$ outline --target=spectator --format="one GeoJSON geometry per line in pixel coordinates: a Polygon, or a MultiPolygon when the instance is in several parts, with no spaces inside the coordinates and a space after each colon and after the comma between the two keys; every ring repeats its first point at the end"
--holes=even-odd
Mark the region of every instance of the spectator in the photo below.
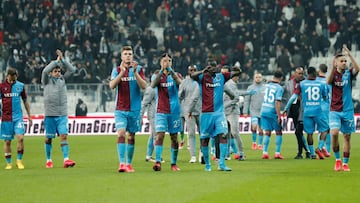
{"type": "Polygon", "coordinates": [[[75,116],[86,116],[88,111],[87,106],[83,101],[83,100],[79,98],[78,101],[77,106],[76,104],[75,116]]]}

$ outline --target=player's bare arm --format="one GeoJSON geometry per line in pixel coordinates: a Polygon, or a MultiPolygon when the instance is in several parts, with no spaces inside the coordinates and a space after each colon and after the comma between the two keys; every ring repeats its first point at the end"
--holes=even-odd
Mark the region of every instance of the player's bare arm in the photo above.
{"type": "Polygon", "coordinates": [[[359,71],[359,66],[353,57],[350,51],[345,44],[343,47],[343,53],[348,56],[352,64],[354,69],[352,74],[355,75],[357,75],[359,71]]]}

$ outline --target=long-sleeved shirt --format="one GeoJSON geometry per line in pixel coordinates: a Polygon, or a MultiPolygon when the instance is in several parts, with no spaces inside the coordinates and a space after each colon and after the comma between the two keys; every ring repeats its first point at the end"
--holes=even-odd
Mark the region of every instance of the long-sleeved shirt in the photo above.
{"type": "Polygon", "coordinates": [[[186,116],[191,112],[192,115],[199,115],[201,111],[201,107],[200,92],[199,88],[198,83],[189,77],[186,77],[181,83],[179,87],[179,98],[182,110],[182,116],[186,116]]]}
{"type": "Polygon", "coordinates": [[[76,68],[66,61],[59,62],[54,60],[47,65],[42,72],[41,82],[44,87],[44,104],[45,116],[63,116],[68,114],[67,101],[67,89],[65,81],[71,74],[75,72],[76,68]],[[65,73],[58,78],[50,76],[50,72],[57,66],[59,66],[64,69],[65,69],[65,73]]]}
{"type": "Polygon", "coordinates": [[[225,115],[236,114],[240,114],[239,100],[240,92],[238,89],[237,84],[231,79],[227,81],[224,86],[224,94],[223,99],[224,103],[225,115]],[[231,94],[231,98],[230,96],[231,94]]]}
{"type": "Polygon", "coordinates": [[[262,83],[258,84],[254,83],[247,88],[247,92],[250,92],[255,91],[255,94],[251,95],[246,95],[244,101],[244,107],[243,111],[245,114],[249,114],[254,117],[260,117],[261,107],[262,104],[264,99],[265,89],[265,85],[262,83]]]}
{"type": "Polygon", "coordinates": [[[155,91],[150,85],[148,86],[147,86],[144,92],[140,114],[142,118],[145,113],[146,111],[148,120],[154,119],[155,115],[156,104],[155,91]]]}

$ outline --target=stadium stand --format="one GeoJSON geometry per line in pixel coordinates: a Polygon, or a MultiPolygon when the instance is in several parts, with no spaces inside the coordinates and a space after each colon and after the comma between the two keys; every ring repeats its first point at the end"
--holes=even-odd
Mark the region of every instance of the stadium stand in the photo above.
{"type": "MultiPolygon", "coordinates": [[[[108,101],[109,96],[102,94],[103,84],[107,82],[112,68],[120,63],[119,50],[123,44],[134,46],[136,60],[146,68],[146,75],[149,76],[158,66],[158,56],[167,51],[173,55],[175,70],[185,75],[188,64],[203,64],[208,57],[213,57],[222,65],[232,65],[239,63],[244,73],[244,78],[251,78],[256,70],[266,75],[277,69],[283,70],[289,78],[294,67],[298,65],[306,66],[329,62],[328,58],[340,50],[342,44],[346,44],[352,50],[359,50],[360,40],[360,3],[355,0],[340,1],[308,0],[279,0],[275,1],[255,0],[153,0],[146,1],[134,0],[109,0],[65,1],[61,0],[25,1],[15,1],[1,0],[0,5],[0,78],[4,77],[4,71],[8,65],[17,68],[20,74],[19,80],[27,84],[30,96],[34,98],[31,106],[36,107],[42,100],[41,96],[40,75],[42,69],[51,59],[55,58],[55,51],[58,47],[65,52],[65,58],[78,67],[75,77],[69,83],[76,83],[77,91],[69,88],[74,97],[82,97],[89,107],[89,111],[104,110],[100,104],[106,100],[106,111],[111,111],[113,103],[108,101]],[[91,86],[93,90],[86,93],[91,86]]],[[[76,102],[71,101],[69,109],[74,109],[76,102]]],[[[249,82],[238,87],[246,88],[249,82]]],[[[358,80],[354,87],[360,89],[358,80]]],[[[356,51],[356,56],[359,60],[360,52],[356,51]]],[[[358,99],[359,95],[353,95],[358,99]]]]}

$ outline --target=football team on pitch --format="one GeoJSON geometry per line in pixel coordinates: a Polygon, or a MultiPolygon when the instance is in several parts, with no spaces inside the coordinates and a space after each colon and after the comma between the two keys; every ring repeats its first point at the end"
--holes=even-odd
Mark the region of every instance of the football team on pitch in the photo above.
{"type": "MultiPolygon", "coordinates": [[[[317,69],[313,67],[296,67],[297,78],[285,82],[285,89],[283,83],[283,72],[276,70],[270,81],[264,82],[261,73],[254,73],[254,83],[249,86],[245,94],[240,94],[237,90],[237,83],[242,70],[237,66],[221,69],[215,60],[209,59],[202,69],[196,65],[188,66],[188,75],[184,78],[172,68],[172,57],[168,52],[160,56],[160,69],[151,76],[150,84],[146,80],[143,68],[134,59],[132,46],[124,46],[121,50],[121,64],[112,70],[109,87],[115,90],[115,110],[114,115],[117,134],[117,153],[119,161],[118,172],[135,172],[132,163],[135,150],[135,134],[140,131],[146,107],[152,132],[149,137],[145,161],[154,162],[153,171],[162,171],[163,144],[166,132],[170,134],[170,171],[180,171],[177,161],[179,151],[184,145],[184,135],[178,141],[178,135],[186,126],[188,134],[188,146],[190,154],[190,163],[196,163],[196,128],[200,136],[200,153],[199,160],[205,165],[205,171],[212,171],[211,160],[215,160],[218,171],[233,171],[225,163],[230,157],[230,153],[234,152],[234,159],[241,161],[245,160],[244,148],[237,124],[239,119],[239,96],[245,96],[244,102],[243,115],[251,117],[252,149],[262,150],[262,159],[270,159],[269,148],[272,131],[275,132],[275,148],[274,159],[284,159],[281,153],[282,141],[282,117],[287,115],[293,119],[296,129],[302,132],[296,134],[299,151],[294,159],[302,159],[302,149],[305,149],[307,159],[326,159],[332,150],[335,160],[334,171],[349,171],[350,145],[351,133],[355,133],[354,110],[352,99],[352,83],[359,71],[359,67],[348,48],[344,46],[341,53],[335,55],[328,70],[326,64],[321,64],[317,69]],[[339,138],[340,131],[344,137],[342,157],[340,153],[339,138]],[[314,147],[314,131],[319,131],[318,145],[314,147]],[[284,101],[284,95],[287,90],[290,96],[284,101]],[[307,134],[306,139],[302,134],[303,130],[307,134]],[[155,158],[151,157],[154,150],[155,158]]],[[[59,135],[64,168],[73,167],[76,163],[69,159],[67,93],[65,80],[77,69],[64,59],[61,51],[57,49],[57,59],[49,63],[42,72],[41,81],[44,88],[45,162],[45,168],[53,168],[52,153],[52,139],[59,135]]],[[[16,165],[18,169],[25,169],[23,162],[25,127],[21,105],[22,100],[28,119],[28,125],[32,125],[31,113],[24,84],[17,80],[18,74],[16,69],[7,67],[5,80],[1,83],[0,96],[2,104],[1,137],[4,141],[5,169],[12,169],[11,141],[17,137],[17,156],[16,165]]]]}

